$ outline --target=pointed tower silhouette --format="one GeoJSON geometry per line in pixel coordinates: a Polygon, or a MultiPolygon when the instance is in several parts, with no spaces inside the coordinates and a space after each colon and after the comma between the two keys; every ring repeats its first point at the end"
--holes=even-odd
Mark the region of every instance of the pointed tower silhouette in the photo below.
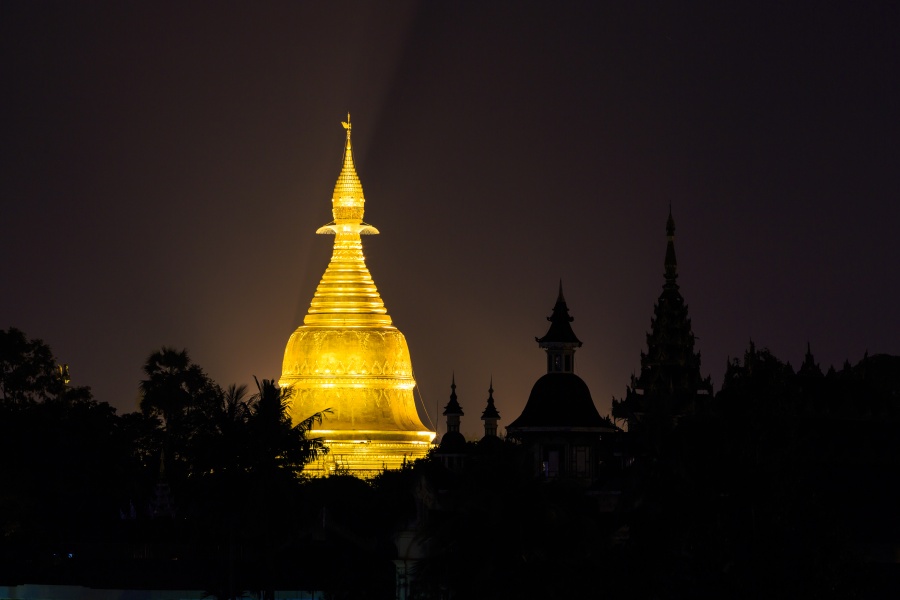
{"type": "Polygon", "coordinates": [[[450,398],[442,414],[446,417],[447,432],[443,435],[436,454],[445,466],[452,470],[460,469],[464,465],[466,453],[466,441],[460,430],[460,417],[465,415],[458,401],[456,392],[455,373],[452,378],[450,398]]]}
{"type": "Polygon", "coordinates": [[[465,447],[465,439],[460,430],[460,417],[465,415],[458,401],[456,391],[455,374],[453,374],[451,384],[451,395],[448,403],[445,407],[443,414],[446,418],[447,431],[441,439],[440,448],[443,450],[453,452],[461,449],[465,447]]]}
{"type": "Polygon", "coordinates": [[[500,414],[496,408],[493,397],[493,383],[491,378],[489,389],[489,394],[484,411],[482,413],[481,417],[484,427],[484,435],[483,439],[492,437],[496,439],[497,435],[498,422],[500,418],[500,414]]]}
{"type": "Polygon", "coordinates": [[[613,400],[613,414],[615,418],[627,420],[630,432],[643,427],[662,432],[677,423],[678,419],[692,411],[699,400],[713,395],[710,377],[703,378],[700,372],[701,354],[694,351],[695,339],[688,311],[677,282],[678,272],[674,240],[675,224],[670,207],[667,223],[667,244],[664,265],[664,286],[654,308],[650,331],[647,335],[647,352],[641,352],[641,371],[638,377],[633,376],[624,400],[613,400]]]}
{"type": "Polygon", "coordinates": [[[323,421],[310,432],[310,437],[321,438],[329,452],[325,457],[305,470],[311,474],[324,475],[339,467],[361,476],[371,476],[386,468],[399,468],[407,461],[425,456],[435,435],[422,424],[415,407],[413,370],[405,337],[393,324],[366,265],[360,235],[379,233],[377,229],[363,221],[365,199],[352,157],[351,128],[348,115],[343,163],[332,197],[333,221],[318,229],[317,234],[335,234],[332,257],[318,286],[303,324],[291,336],[286,346],[280,384],[294,389],[290,412],[295,424],[316,413],[323,413],[323,421]]]}

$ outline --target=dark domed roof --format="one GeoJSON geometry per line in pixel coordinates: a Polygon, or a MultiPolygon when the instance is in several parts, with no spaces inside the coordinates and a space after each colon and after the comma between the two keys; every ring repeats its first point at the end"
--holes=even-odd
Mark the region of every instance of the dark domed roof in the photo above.
{"type": "Polygon", "coordinates": [[[477,442],[476,451],[479,454],[489,454],[494,453],[504,446],[504,442],[496,435],[487,435],[477,442]]]}
{"type": "Polygon", "coordinates": [[[594,404],[588,387],[582,379],[573,373],[559,372],[551,372],[542,376],[534,385],[522,414],[506,428],[510,429],[536,427],[604,427],[609,425],[599,414],[594,404]]]}
{"type": "Polygon", "coordinates": [[[466,442],[464,437],[459,431],[448,431],[442,438],[439,446],[438,453],[443,454],[452,454],[465,452],[466,446],[466,442]]]}

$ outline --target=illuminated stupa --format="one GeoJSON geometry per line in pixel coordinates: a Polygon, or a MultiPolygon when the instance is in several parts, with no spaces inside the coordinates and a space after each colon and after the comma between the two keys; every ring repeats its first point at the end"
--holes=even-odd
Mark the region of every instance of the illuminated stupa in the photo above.
{"type": "Polygon", "coordinates": [[[348,117],[343,165],[335,187],[332,201],[334,221],[316,230],[318,234],[334,234],[335,238],[331,260],[318,286],[303,324],[291,336],[286,346],[280,385],[294,388],[290,411],[295,424],[318,412],[324,412],[323,421],[310,432],[310,437],[321,438],[330,452],[306,468],[305,472],[315,475],[326,475],[338,470],[365,477],[402,466],[405,462],[425,456],[436,434],[423,425],[416,409],[414,395],[415,383],[408,346],[404,335],[394,326],[366,265],[360,235],[379,233],[377,229],[363,221],[365,198],[353,162],[351,146],[351,129],[348,117]]]}

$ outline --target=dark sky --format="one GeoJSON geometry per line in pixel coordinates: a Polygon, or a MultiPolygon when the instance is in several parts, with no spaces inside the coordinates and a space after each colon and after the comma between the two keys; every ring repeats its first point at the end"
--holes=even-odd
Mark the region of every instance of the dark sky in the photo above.
{"type": "Polygon", "coordinates": [[[161,345],[183,348],[221,384],[279,377],[284,344],[303,317],[330,255],[332,238],[313,233],[331,219],[330,197],[340,167],[346,111],[352,112],[356,165],[366,193],[366,219],[383,233],[363,240],[369,266],[390,314],[409,342],[416,378],[431,416],[447,402],[451,373],[455,371],[465,433],[477,434],[491,376],[502,426],[517,417],[546,362],[533,337],[545,334],[560,278],[582,342],[575,364],[603,415],[637,369],[662,279],[668,206],[676,217],[681,289],[690,307],[705,371],[719,389],[727,358],[742,355],[750,339],[798,367],[809,342],[823,368],[874,353],[900,354],[898,229],[900,225],[900,3],[766,2],[465,3],[461,2],[97,3],[0,2],[2,121],[0,169],[0,327],[14,326],[49,343],[74,379],[123,412],[135,410],[142,363],[161,345]]]}

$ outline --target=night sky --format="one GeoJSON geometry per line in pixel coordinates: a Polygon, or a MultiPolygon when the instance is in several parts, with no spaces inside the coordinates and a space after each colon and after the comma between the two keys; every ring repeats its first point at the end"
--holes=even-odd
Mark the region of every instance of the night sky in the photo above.
{"type": "Polygon", "coordinates": [[[637,371],[655,300],[662,288],[666,217],[672,205],[682,293],[688,302],[705,372],[719,390],[728,357],[742,356],[750,340],[798,367],[809,342],[822,369],[878,353],[900,354],[900,248],[900,2],[766,2],[464,3],[460,2],[102,3],[0,2],[2,121],[0,172],[0,327],[14,326],[48,343],[79,384],[124,412],[135,411],[142,364],[161,345],[183,348],[221,385],[278,377],[287,337],[299,326],[330,256],[332,239],[314,231],[331,220],[331,193],[340,170],[346,112],[352,112],[354,156],[366,197],[366,218],[382,235],[363,238],[368,265],[395,325],[407,336],[418,385],[432,419],[446,403],[454,371],[466,434],[477,435],[491,377],[502,428],[518,416],[546,361],[533,339],[544,334],[561,278],[581,347],[575,370],[588,384],[602,415],[637,371]]]}

